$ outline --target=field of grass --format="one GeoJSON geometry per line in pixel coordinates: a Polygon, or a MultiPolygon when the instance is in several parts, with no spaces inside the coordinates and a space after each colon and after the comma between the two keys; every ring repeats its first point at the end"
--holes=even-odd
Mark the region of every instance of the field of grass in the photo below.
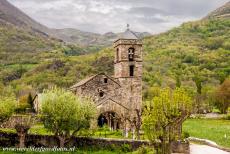
{"type": "Polygon", "coordinates": [[[190,119],[186,121],[185,122],[183,125],[183,131],[189,133],[191,137],[195,137],[205,139],[211,140],[215,142],[219,145],[230,148],[230,121],[228,120],[221,120],[203,119],[190,119]]]}

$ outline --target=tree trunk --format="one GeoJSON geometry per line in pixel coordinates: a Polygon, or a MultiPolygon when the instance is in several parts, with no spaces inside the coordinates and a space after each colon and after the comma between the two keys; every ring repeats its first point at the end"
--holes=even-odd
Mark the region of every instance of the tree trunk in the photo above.
{"type": "Polygon", "coordinates": [[[133,126],[132,131],[132,139],[135,140],[135,128],[133,126]]]}
{"type": "Polygon", "coordinates": [[[19,136],[19,148],[24,148],[25,146],[25,140],[26,134],[25,133],[21,133],[17,136],[19,136]]]}
{"type": "Polygon", "coordinates": [[[137,129],[137,139],[140,140],[140,129],[137,129]]]}
{"type": "Polygon", "coordinates": [[[20,148],[24,148],[25,146],[25,139],[28,131],[30,127],[25,125],[18,125],[18,123],[15,127],[15,128],[17,132],[17,134],[19,138],[19,146],[20,148]]]}
{"type": "Polygon", "coordinates": [[[58,136],[59,142],[59,146],[60,148],[64,148],[65,146],[65,137],[58,136]]]}
{"type": "Polygon", "coordinates": [[[166,128],[164,128],[163,131],[162,144],[162,153],[165,154],[170,154],[170,148],[167,141],[168,141],[167,137],[168,139],[167,135],[168,133],[166,128]]]}

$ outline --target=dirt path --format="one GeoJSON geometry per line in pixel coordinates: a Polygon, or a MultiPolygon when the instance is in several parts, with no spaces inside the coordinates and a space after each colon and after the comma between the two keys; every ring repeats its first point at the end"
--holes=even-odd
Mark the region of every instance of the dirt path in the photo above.
{"type": "Polygon", "coordinates": [[[202,145],[192,144],[190,146],[190,153],[193,154],[230,154],[229,152],[227,152],[220,150],[216,148],[211,147],[206,145],[202,145]]]}

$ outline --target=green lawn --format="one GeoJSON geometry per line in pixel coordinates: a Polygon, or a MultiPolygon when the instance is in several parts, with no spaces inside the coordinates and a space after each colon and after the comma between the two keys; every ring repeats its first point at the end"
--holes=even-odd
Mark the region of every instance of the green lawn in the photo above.
{"type": "Polygon", "coordinates": [[[200,138],[211,140],[222,146],[226,147],[230,147],[230,121],[228,120],[221,120],[203,119],[188,119],[183,125],[183,131],[189,133],[191,137],[195,137],[200,138]]]}

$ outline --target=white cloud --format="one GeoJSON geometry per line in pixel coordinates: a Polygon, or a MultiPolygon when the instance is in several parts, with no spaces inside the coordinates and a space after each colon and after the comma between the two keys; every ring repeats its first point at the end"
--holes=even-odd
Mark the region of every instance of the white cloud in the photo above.
{"type": "Polygon", "coordinates": [[[147,31],[153,33],[158,33],[179,25],[184,22],[201,18],[211,11],[227,2],[229,0],[162,0],[158,1],[148,0],[8,0],[13,4],[18,7],[30,16],[39,22],[49,27],[56,28],[74,28],[86,31],[102,33],[105,33],[109,31],[118,32],[122,31],[127,23],[130,24],[132,29],[136,31],[147,31]]]}

